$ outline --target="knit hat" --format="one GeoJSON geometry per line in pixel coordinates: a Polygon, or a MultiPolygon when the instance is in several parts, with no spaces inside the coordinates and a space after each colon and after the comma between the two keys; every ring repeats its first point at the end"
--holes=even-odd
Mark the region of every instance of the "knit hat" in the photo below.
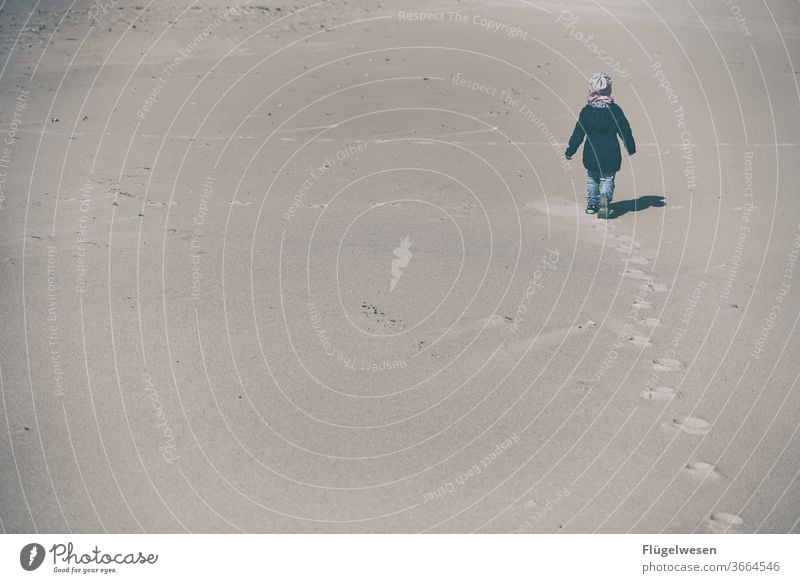
{"type": "Polygon", "coordinates": [[[594,73],[590,78],[588,87],[590,95],[600,95],[607,96],[611,95],[612,87],[612,82],[610,77],[604,73],[594,73]]]}

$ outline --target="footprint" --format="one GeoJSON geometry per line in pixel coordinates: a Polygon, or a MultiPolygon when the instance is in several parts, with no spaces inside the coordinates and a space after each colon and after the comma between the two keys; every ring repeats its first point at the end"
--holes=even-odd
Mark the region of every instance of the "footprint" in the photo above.
{"type": "Polygon", "coordinates": [[[635,242],[631,236],[622,234],[615,237],[615,238],[623,243],[629,246],[636,248],[640,248],[641,246],[639,243],[635,242]]]}
{"type": "Polygon", "coordinates": [[[675,372],[683,369],[687,366],[682,362],[676,359],[665,357],[654,359],[653,361],[652,368],[659,372],[675,372]]]}
{"type": "Polygon", "coordinates": [[[633,306],[637,309],[648,309],[652,308],[652,303],[648,301],[643,301],[645,300],[639,301],[637,300],[632,303],[632,307],[633,306]]]}
{"type": "Polygon", "coordinates": [[[624,276],[634,279],[643,280],[651,280],[651,275],[643,271],[638,269],[631,268],[624,271],[624,276]]]}
{"type": "Polygon", "coordinates": [[[628,254],[633,253],[634,249],[632,246],[628,245],[618,245],[613,248],[620,253],[624,254],[628,254]]]}
{"type": "Polygon", "coordinates": [[[656,293],[663,293],[668,291],[669,289],[666,285],[657,283],[649,283],[648,285],[647,283],[647,288],[656,293]]]}
{"type": "Polygon", "coordinates": [[[679,396],[679,394],[675,389],[664,386],[643,390],[640,397],[649,400],[664,402],[669,401],[679,396]]]}
{"type": "Polygon", "coordinates": [[[622,258],[623,261],[629,264],[642,265],[649,265],[650,261],[647,258],[639,256],[631,256],[622,258]]]}
{"type": "Polygon", "coordinates": [[[678,416],[661,425],[664,429],[671,432],[683,432],[689,434],[701,435],[706,434],[710,431],[711,425],[706,421],[698,417],[686,416],[678,416]]]}
{"type": "Polygon", "coordinates": [[[655,327],[659,325],[660,325],[660,320],[657,318],[652,317],[648,317],[640,320],[640,324],[647,327],[655,327]]]}
{"type": "Polygon", "coordinates": [[[652,345],[652,343],[650,339],[644,336],[634,335],[629,338],[628,342],[633,345],[643,347],[648,347],[652,345]]]}
{"type": "Polygon", "coordinates": [[[744,520],[739,515],[725,512],[712,513],[705,523],[707,531],[720,534],[729,533],[736,533],[741,532],[744,525],[744,520]]]}
{"type": "Polygon", "coordinates": [[[726,477],[712,464],[705,462],[691,462],[684,467],[685,473],[692,478],[700,481],[707,480],[720,480],[726,477]]]}

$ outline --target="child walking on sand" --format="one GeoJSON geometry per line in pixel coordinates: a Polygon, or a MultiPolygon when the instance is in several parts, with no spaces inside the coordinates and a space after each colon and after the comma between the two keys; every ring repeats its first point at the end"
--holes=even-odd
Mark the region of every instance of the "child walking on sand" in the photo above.
{"type": "Polygon", "coordinates": [[[620,107],[616,104],[611,96],[612,84],[610,77],[604,73],[594,73],[589,81],[589,92],[588,103],[581,111],[565,153],[567,160],[571,159],[585,138],[582,161],[588,173],[587,186],[587,206],[585,210],[586,214],[597,214],[599,218],[608,219],[610,214],[610,205],[614,191],[614,177],[621,167],[621,154],[617,134],[621,137],[629,155],[633,155],[637,149],[629,123],[620,107]]]}

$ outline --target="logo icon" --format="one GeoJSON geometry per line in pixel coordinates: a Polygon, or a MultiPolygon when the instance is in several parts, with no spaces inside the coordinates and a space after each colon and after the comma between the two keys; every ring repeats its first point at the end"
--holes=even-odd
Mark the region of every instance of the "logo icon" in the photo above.
{"type": "Polygon", "coordinates": [[[23,569],[27,571],[33,571],[40,567],[45,558],[45,550],[43,546],[37,543],[29,543],[23,547],[20,553],[20,563],[23,569]]]}
{"type": "Polygon", "coordinates": [[[392,277],[390,283],[389,289],[390,293],[394,290],[400,278],[403,274],[403,269],[408,266],[409,263],[413,256],[410,250],[412,243],[407,235],[400,241],[400,246],[393,249],[393,253],[397,258],[392,258],[391,269],[391,273],[392,277]]]}

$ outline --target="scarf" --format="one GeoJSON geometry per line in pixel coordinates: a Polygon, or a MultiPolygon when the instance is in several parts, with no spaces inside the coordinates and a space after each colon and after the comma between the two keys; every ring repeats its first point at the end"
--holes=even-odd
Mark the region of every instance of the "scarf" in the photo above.
{"type": "Polygon", "coordinates": [[[593,107],[602,108],[606,107],[610,104],[614,103],[614,99],[610,96],[604,95],[592,95],[588,97],[588,105],[593,107]]]}

